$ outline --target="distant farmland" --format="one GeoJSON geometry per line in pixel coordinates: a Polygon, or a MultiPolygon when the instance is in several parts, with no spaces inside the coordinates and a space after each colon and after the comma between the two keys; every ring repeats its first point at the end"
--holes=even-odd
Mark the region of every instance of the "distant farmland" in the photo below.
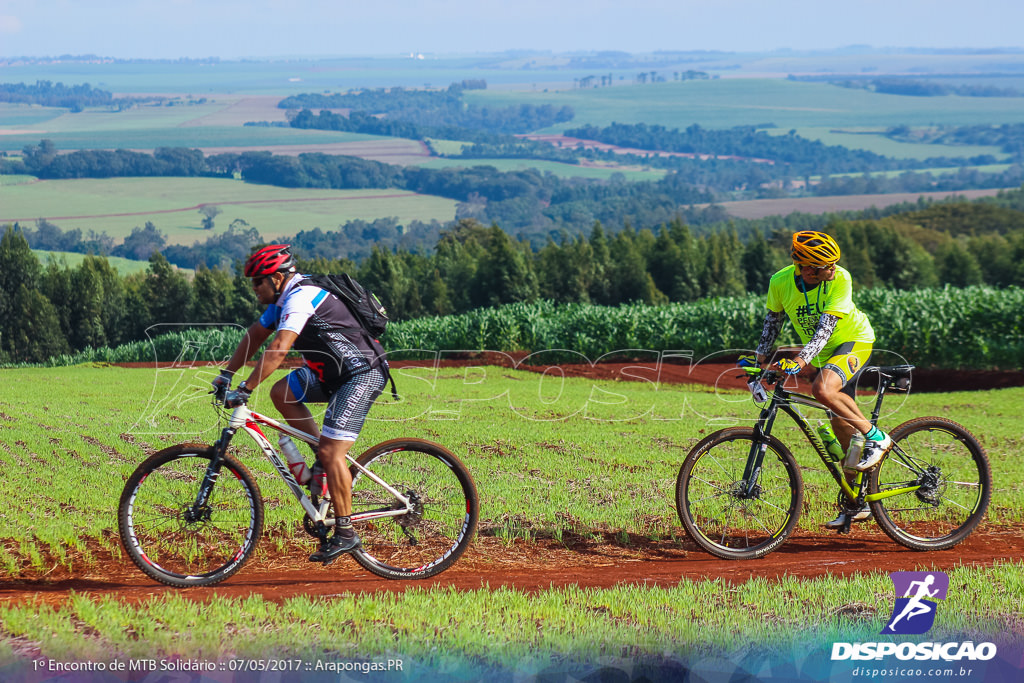
{"type": "Polygon", "coordinates": [[[747,219],[755,219],[778,215],[786,215],[796,212],[811,214],[819,214],[844,211],[858,211],[876,207],[881,208],[905,202],[916,202],[919,197],[936,200],[954,196],[972,199],[996,195],[1000,189],[986,189],[955,192],[930,192],[814,197],[796,198],[764,199],[724,202],[720,204],[730,216],[747,219]]]}
{"type": "Polygon", "coordinates": [[[189,178],[124,178],[103,179],[52,180],[5,187],[3,204],[0,208],[0,224],[18,221],[29,225],[42,217],[64,229],[104,232],[119,241],[150,220],[165,235],[170,244],[191,244],[226,230],[233,220],[240,219],[257,229],[265,239],[319,227],[327,231],[355,219],[371,221],[378,218],[395,217],[403,224],[414,220],[446,222],[454,218],[456,201],[399,190],[336,190],[284,188],[250,184],[234,180],[189,178]],[[213,204],[223,211],[216,219],[214,232],[202,230],[199,207],[213,204]]]}

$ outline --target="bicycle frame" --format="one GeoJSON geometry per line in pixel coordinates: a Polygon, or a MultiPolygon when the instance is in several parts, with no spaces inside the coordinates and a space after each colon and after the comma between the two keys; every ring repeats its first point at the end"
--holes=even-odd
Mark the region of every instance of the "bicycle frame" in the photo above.
{"type": "MultiPolygon", "coordinates": [[[[250,410],[245,404],[233,409],[219,440],[214,445],[215,454],[208,467],[194,504],[193,510],[201,510],[207,501],[221,469],[221,461],[233,436],[240,430],[251,437],[283,480],[313,523],[329,527],[335,525],[335,520],[327,517],[329,502],[325,500],[316,508],[304,487],[298,483],[276,449],[264,434],[260,427],[265,426],[301,440],[315,447],[319,442],[318,438],[288,425],[250,410]]],[[[359,464],[349,452],[345,457],[359,472],[389,492],[403,506],[365,511],[351,515],[352,522],[356,523],[378,518],[397,517],[413,512],[413,504],[408,497],[359,464]]]]}
{"type": "MultiPolygon", "coordinates": [[[[770,382],[775,380],[775,388],[768,403],[762,410],[754,429],[754,439],[744,473],[744,479],[747,483],[746,496],[754,497],[770,435],[776,418],[780,410],[790,416],[800,429],[847,499],[852,504],[861,504],[919,490],[920,484],[864,495],[865,473],[857,472],[855,482],[856,489],[846,480],[843,468],[831,459],[822,441],[807,419],[800,411],[799,407],[804,406],[824,411],[830,418],[832,414],[828,408],[812,396],[786,390],[784,386],[784,378],[778,378],[775,373],[764,373],[763,377],[770,382]]],[[[886,379],[880,383],[870,421],[875,426],[881,411],[881,406],[886,390],[890,385],[886,379]]],[[[895,443],[892,451],[905,461],[906,457],[895,443]]],[[[875,367],[867,367],[864,371],[879,370],[875,367]]]]}

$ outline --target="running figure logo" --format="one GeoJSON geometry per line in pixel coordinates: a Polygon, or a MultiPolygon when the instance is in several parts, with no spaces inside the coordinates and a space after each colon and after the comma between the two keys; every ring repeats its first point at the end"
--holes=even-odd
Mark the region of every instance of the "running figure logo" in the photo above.
{"type": "Polygon", "coordinates": [[[895,588],[896,599],[891,619],[881,633],[909,635],[926,633],[934,623],[937,606],[935,599],[942,600],[946,599],[949,583],[948,576],[942,572],[892,572],[890,576],[895,588]]]}

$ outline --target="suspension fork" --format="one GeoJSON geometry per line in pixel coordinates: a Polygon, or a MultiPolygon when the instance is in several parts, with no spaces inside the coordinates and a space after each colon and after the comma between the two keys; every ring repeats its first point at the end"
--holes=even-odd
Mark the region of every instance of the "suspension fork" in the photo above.
{"type": "Polygon", "coordinates": [[[746,496],[752,497],[758,483],[763,461],[769,441],[768,437],[772,430],[774,422],[777,416],[779,407],[777,395],[773,393],[771,401],[762,411],[754,428],[754,435],[743,476],[746,496]]]}
{"type": "Polygon", "coordinates": [[[198,518],[200,512],[208,503],[215,484],[219,476],[229,443],[236,432],[235,428],[227,427],[222,430],[221,438],[214,444],[214,453],[207,468],[193,504],[186,513],[198,518]]]}

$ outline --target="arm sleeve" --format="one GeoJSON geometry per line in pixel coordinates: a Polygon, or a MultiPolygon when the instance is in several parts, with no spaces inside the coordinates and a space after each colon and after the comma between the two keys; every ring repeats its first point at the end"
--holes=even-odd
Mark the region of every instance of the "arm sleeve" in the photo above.
{"type": "Polygon", "coordinates": [[[773,345],[779,334],[785,318],[785,313],[781,311],[768,310],[764,322],[763,330],[755,353],[759,356],[768,356],[771,352],[773,345]]]}
{"type": "Polygon", "coordinates": [[[823,313],[818,322],[817,326],[813,335],[798,356],[808,363],[823,350],[834,330],[840,318],[830,313],[823,313]]]}

